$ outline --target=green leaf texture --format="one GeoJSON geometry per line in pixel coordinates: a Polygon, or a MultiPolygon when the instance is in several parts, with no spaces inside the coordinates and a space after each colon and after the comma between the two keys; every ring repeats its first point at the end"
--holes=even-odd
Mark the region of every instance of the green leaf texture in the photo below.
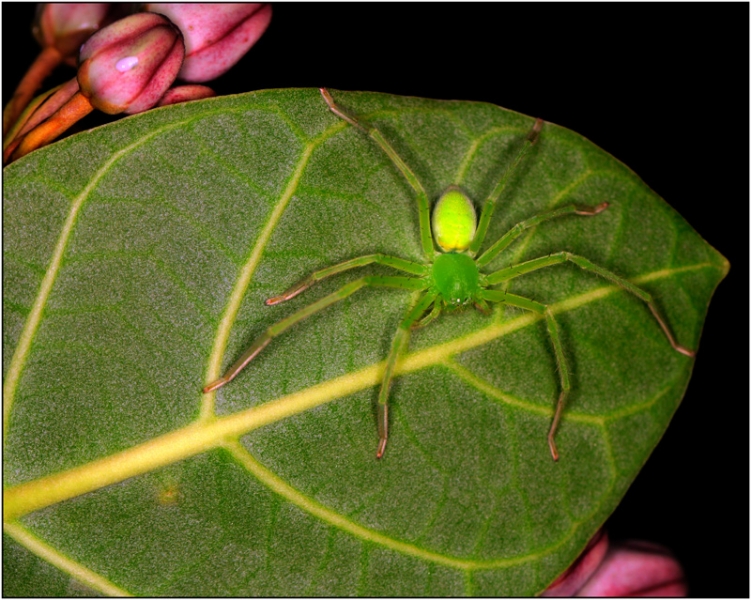
{"type": "MultiPolygon", "coordinates": [[[[446,316],[415,332],[392,387],[391,436],[385,458],[376,461],[375,399],[392,335],[415,296],[399,290],[364,290],[297,325],[275,341],[231,383],[214,394],[202,394],[201,387],[223,372],[266,327],[365,273],[389,273],[377,265],[331,278],[286,303],[267,308],[263,303],[319,268],[376,251],[421,261],[415,194],[373,140],[330,113],[318,90],[276,90],[166,107],[64,140],[6,167],[4,187],[4,593],[36,596],[49,594],[419,596],[539,594],[572,562],[617,504],[661,437],[688,386],[694,360],[674,351],[643,302],[597,276],[565,263],[511,281],[508,290],[550,305],[558,320],[572,376],[572,392],[557,438],[561,459],[554,463],[545,442],[560,384],[544,319],[517,309],[497,306],[490,317],[473,310],[446,316]]],[[[697,349],[710,297],[729,267],[726,261],[628,168],[572,131],[548,124],[501,196],[485,247],[522,219],[568,203],[611,206],[597,217],[564,217],[529,230],[485,270],[562,250],[572,251],[627,278],[652,294],[680,344],[697,349]]],[[[339,103],[377,126],[419,178],[433,200],[451,183],[459,184],[480,207],[521,146],[534,119],[490,105],[332,91],[339,103]]]]}

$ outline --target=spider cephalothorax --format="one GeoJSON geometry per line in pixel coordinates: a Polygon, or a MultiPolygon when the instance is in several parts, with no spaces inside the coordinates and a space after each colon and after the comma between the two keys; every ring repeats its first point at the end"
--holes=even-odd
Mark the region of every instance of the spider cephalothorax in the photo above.
{"type": "Polygon", "coordinates": [[[554,351],[561,387],[547,441],[553,458],[558,459],[555,435],[571,385],[568,364],[564,354],[556,320],[548,305],[492,287],[528,273],[567,261],[611,281],[647,304],[672,347],[684,355],[693,356],[694,352],[677,343],[648,293],[621,277],[583,257],[563,251],[520,263],[486,274],[480,271],[526,230],[543,222],[568,215],[593,216],[608,208],[607,202],[593,207],[568,205],[553,209],[520,222],[478,256],[497,201],[510,176],[540,134],[544,121],[537,119],[527,136],[523,147],[483,204],[479,221],[473,204],[460,188],[452,185],[439,198],[434,208],[431,223],[428,197],[422,184],[376,128],[367,126],[337,105],[327,90],[321,89],[324,100],[333,113],[370,136],[389,157],[413,189],[417,198],[421,244],[425,262],[420,263],[382,254],[369,254],[317,271],[279,296],[266,300],[268,306],[293,298],[321,279],[355,268],[374,263],[391,267],[411,276],[363,276],[268,328],[225,374],[205,387],[203,392],[211,392],[230,381],[274,338],[301,320],[351,295],[363,287],[387,287],[420,293],[419,297],[399,324],[387,359],[378,400],[378,458],[383,457],[388,437],[388,394],[397,361],[407,348],[411,330],[435,319],[443,310],[450,311],[474,304],[480,311],[489,312],[488,302],[513,306],[537,313],[544,318],[554,351]]]}

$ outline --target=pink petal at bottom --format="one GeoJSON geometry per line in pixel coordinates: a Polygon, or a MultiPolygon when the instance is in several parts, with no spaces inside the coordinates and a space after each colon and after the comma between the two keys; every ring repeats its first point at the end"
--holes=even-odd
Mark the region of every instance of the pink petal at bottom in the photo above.
{"type": "Polygon", "coordinates": [[[621,597],[652,596],[686,596],[687,588],[682,567],[667,549],[657,545],[641,541],[628,541],[611,547],[597,570],[587,583],[575,594],[579,596],[617,596],[621,597]]]}
{"type": "Polygon", "coordinates": [[[541,596],[546,597],[570,597],[576,595],[577,591],[583,587],[596,571],[606,555],[609,545],[607,533],[602,529],[596,533],[580,556],[574,562],[541,596]]]}

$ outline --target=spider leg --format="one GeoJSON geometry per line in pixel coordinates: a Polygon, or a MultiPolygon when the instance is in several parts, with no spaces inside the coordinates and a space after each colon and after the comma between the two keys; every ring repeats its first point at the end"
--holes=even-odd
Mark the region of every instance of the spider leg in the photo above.
{"type": "Polygon", "coordinates": [[[437,298],[437,292],[428,292],[422,296],[415,306],[410,309],[405,317],[400,323],[395,334],[387,360],[378,399],[378,427],[379,441],[376,458],[380,459],[384,454],[388,438],[388,400],[389,390],[398,358],[406,349],[408,345],[412,326],[437,298]]]}
{"type": "Polygon", "coordinates": [[[348,297],[363,287],[385,287],[416,291],[422,291],[429,285],[425,280],[405,277],[392,277],[366,276],[352,282],[308,306],[303,308],[268,328],[226,372],[223,376],[210,383],[202,389],[205,394],[221,387],[230,381],[276,337],[300,321],[339,301],[348,297]]]}
{"type": "Polygon", "coordinates": [[[435,255],[430,225],[429,203],[426,191],[413,172],[389,143],[376,128],[360,121],[354,116],[336,104],[331,95],[326,88],[320,88],[321,93],[330,110],[337,116],[370,136],[383,150],[399,170],[416,193],[418,207],[421,243],[424,254],[429,260],[435,255]]]}
{"type": "Polygon", "coordinates": [[[412,330],[424,327],[438,317],[442,310],[440,301],[436,301],[433,306],[432,310],[424,316],[412,324],[411,326],[412,330]]]}
{"type": "Polygon", "coordinates": [[[559,457],[555,440],[555,436],[567,398],[571,388],[568,364],[564,354],[557,322],[548,306],[526,298],[499,290],[482,290],[480,294],[482,299],[494,302],[504,303],[534,312],[545,316],[548,332],[553,345],[561,387],[552,422],[548,435],[548,443],[553,460],[557,461],[559,457]]]}
{"type": "Polygon", "coordinates": [[[529,133],[527,134],[524,144],[516,156],[512,164],[508,167],[503,176],[484,203],[482,211],[475,236],[468,249],[471,256],[475,256],[481,246],[487,231],[494,210],[495,204],[505,187],[508,181],[539,136],[544,123],[543,119],[537,119],[529,133]]]}
{"type": "Polygon", "coordinates": [[[485,300],[480,298],[475,302],[475,306],[483,315],[490,316],[492,313],[492,311],[485,300]]]}
{"type": "Polygon", "coordinates": [[[574,214],[582,216],[594,216],[605,210],[610,205],[606,201],[593,207],[573,205],[568,205],[542,213],[519,223],[514,226],[476,260],[476,263],[479,268],[487,264],[521,235],[526,230],[539,224],[549,220],[570,214],[574,214]]]}
{"type": "Polygon", "coordinates": [[[564,251],[547,256],[530,260],[513,266],[502,269],[486,276],[487,285],[493,285],[507,281],[516,277],[542,268],[569,261],[586,271],[592,272],[614,283],[646,303],[662,330],[668,341],[675,351],[690,357],[695,357],[695,352],[677,343],[667,323],[660,314],[650,294],[623,278],[608,270],[593,263],[586,258],[564,251]]]}
{"type": "Polygon", "coordinates": [[[315,283],[327,277],[355,268],[374,263],[384,265],[419,276],[426,276],[429,272],[429,268],[424,265],[384,254],[371,254],[348,260],[330,267],[316,271],[296,285],[290,288],[280,295],[266,300],[266,305],[275,305],[293,298],[307,289],[315,283]]]}

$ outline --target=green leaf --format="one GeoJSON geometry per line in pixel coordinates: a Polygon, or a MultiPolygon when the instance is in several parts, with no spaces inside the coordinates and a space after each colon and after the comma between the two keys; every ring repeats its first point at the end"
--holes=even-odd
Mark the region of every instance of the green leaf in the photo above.
{"type": "MultiPolygon", "coordinates": [[[[376,461],[375,398],[392,335],[414,297],[399,290],[364,290],[297,325],[275,341],[232,382],[214,395],[201,393],[265,328],[363,274],[389,272],[380,266],[330,278],[288,302],[269,308],[262,303],[323,266],[377,251],[421,261],[416,200],[404,178],[372,140],[331,113],[316,89],[261,92],[158,109],[62,141],[6,167],[4,216],[5,520],[5,589],[24,595],[72,594],[67,576],[77,581],[74,591],[150,595],[521,595],[541,592],[572,562],[617,504],[665,430],[688,384],[694,360],[674,351],[643,302],[609,282],[567,263],[514,279],[508,289],[552,306],[572,372],[572,391],[557,438],[561,459],[552,461],[546,439],[560,385],[544,319],[512,308],[446,315],[414,334],[391,391],[391,433],[386,457],[376,461]]],[[[627,278],[652,294],[680,344],[696,349],[710,298],[729,264],[630,170],[574,132],[547,123],[538,142],[507,185],[486,238],[486,247],[516,223],[557,205],[611,203],[596,217],[566,217],[532,228],[484,271],[566,249],[627,278]]],[[[336,100],[379,128],[434,198],[455,182],[480,206],[519,149],[534,120],[491,105],[334,91],[336,100]]]]}

